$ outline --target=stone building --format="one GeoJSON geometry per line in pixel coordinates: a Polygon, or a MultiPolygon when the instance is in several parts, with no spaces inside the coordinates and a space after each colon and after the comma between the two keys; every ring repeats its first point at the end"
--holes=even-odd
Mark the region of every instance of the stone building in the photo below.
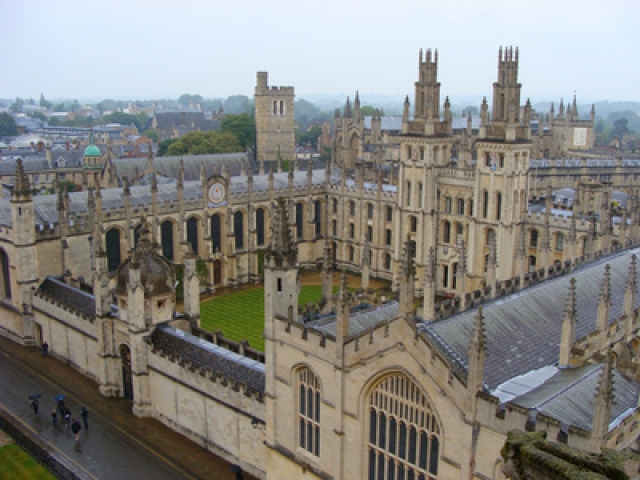
{"type": "MultiPolygon", "coordinates": [[[[640,239],[638,195],[632,187],[626,206],[611,210],[613,184],[591,181],[577,184],[571,210],[552,211],[553,187],[547,189],[543,211],[529,205],[531,146],[527,107],[519,108],[521,88],[517,81],[517,55],[508,50],[501,58],[491,118],[485,101],[478,137],[467,161],[450,161],[455,143],[447,100],[441,113],[433,56],[422,62],[412,117],[407,98],[394,168],[365,168],[355,155],[351,166],[277,170],[277,161],[228,158],[223,161],[188,158],[173,163],[150,156],[139,166],[118,165],[107,187],[100,174],[86,191],[34,196],[21,160],[16,160],[12,196],[0,200],[0,333],[24,344],[50,343],[50,352],[97,381],[103,394],[130,398],[136,415],[152,416],[260,478],[503,478],[501,448],[512,428],[543,431],[560,442],[589,451],[638,447],[638,308],[636,256],[640,239]],[[260,282],[265,282],[265,353],[199,329],[200,289],[260,282]],[[303,316],[297,300],[300,268],[322,268],[323,298],[313,318],[303,316]],[[369,277],[388,279],[396,298],[383,304],[367,290],[369,277]],[[338,295],[331,293],[336,269],[361,273],[360,291],[354,296],[342,275],[338,295]],[[176,312],[174,264],[184,265],[184,312],[176,312]],[[205,265],[204,279],[196,274],[196,261],[205,265]],[[266,161],[271,163],[271,172],[260,171],[266,161]]],[[[271,88],[270,116],[289,115],[282,90],[271,88]]],[[[351,146],[342,136],[336,145],[351,146]]],[[[266,88],[266,74],[257,81],[266,88]]]]}
{"type": "Polygon", "coordinates": [[[260,163],[266,162],[279,164],[284,160],[292,161],[296,158],[295,151],[295,117],[294,102],[295,96],[293,87],[268,87],[268,72],[258,72],[254,96],[255,106],[256,141],[256,160],[260,163]]]}

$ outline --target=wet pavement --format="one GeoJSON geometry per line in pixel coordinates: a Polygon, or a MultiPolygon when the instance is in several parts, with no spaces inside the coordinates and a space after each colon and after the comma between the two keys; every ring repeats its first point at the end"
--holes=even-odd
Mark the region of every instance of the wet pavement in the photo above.
{"type": "MultiPolygon", "coordinates": [[[[131,412],[131,402],[122,398],[111,398],[100,395],[97,384],[54,357],[42,358],[39,348],[21,346],[0,336],[0,405],[23,423],[21,427],[48,445],[57,456],[73,464],[80,477],[104,479],[132,479],[151,478],[155,480],[172,479],[209,479],[232,480],[236,478],[230,469],[230,464],[212,453],[153,419],[135,417],[131,412]],[[70,426],[64,427],[58,414],[58,427],[53,426],[51,412],[56,406],[55,397],[64,393],[66,404],[81,423],[80,408],[84,405],[89,411],[89,429],[81,429],[79,442],[75,441],[70,426]],[[35,415],[27,398],[33,393],[41,393],[39,413],[35,415]]],[[[244,480],[255,480],[245,473],[244,480]]]]}

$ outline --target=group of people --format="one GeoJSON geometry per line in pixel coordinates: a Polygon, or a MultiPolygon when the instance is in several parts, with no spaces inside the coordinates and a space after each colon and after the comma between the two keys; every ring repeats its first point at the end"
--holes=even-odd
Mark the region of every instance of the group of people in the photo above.
{"type": "MultiPolygon", "coordinates": [[[[57,409],[55,408],[51,411],[52,422],[54,427],[57,427],[58,423],[58,414],[62,423],[64,423],[65,428],[70,426],[76,441],[79,441],[79,433],[82,428],[82,426],[78,420],[71,416],[71,411],[65,403],[63,399],[60,399],[57,404],[57,409]]],[[[88,418],[89,410],[84,406],[82,406],[80,414],[84,423],[84,427],[87,431],[89,427],[88,422],[88,418]]],[[[39,406],[39,402],[37,398],[34,398],[31,403],[31,407],[36,415],[38,414],[39,406]]]]}

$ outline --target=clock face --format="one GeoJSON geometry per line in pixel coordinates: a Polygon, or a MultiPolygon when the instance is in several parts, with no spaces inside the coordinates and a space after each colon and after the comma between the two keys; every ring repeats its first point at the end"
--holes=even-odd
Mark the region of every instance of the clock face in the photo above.
{"type": "Polygon", "coordinates": [[[209,198],[212,203],[217,204],[222,203],[225,199],[225,186],[219,183],[215,183],[210,187],[209,194],[209,198]]]}

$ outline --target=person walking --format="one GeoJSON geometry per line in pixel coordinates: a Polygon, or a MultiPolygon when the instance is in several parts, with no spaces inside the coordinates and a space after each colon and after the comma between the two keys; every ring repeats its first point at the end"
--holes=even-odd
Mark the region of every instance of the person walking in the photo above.
{"type": "Polygon", "coordinates": [[[79,422],[74,418],[71,425],[71,429],[75,437],[75,442],[79,441],[79,433],[82,428],[79,422]]]}
{"type": "Polygon", "coordinates": [[[65,404],[64,400],[59,400],[57,404],[58,412],[59,410],[61,420],[64,418],[65,404]]]}
{"type": "Polygon", "coordinates": [[[64,419],[65,427],[69,425],[70,423],[71,417],[71,413],[69,408],[65,406],[64,409],[64,419]]]}
{"type": "Polygon", "coordinates": [[[41,348],[42,348],[42,357],[46,357],[48,356],[49,346],[47,342],[45,341],[44,341],[41,348]]]}
{"type": "Polygon", "coordinates": [[[51,413],[52,421],[54,427],[57,426],[58,422],[57,421],[57,413],[56,409],[53,409],[51,413]]]}
{"type": "Polygon", "coordinates": [[[88,430],[89,426],[88,425],[88,415],[89,413],[85,406],[82,406],[81,409],[81,415],[83,420],[84,426],[84,428],[88,430]]]}
{"type": "Polygon", "coordinates": [[[30,405],[36,415],[38,414],[39,404],[38,400],[37,399],[33,399],[32,403],[30,405]]]}

